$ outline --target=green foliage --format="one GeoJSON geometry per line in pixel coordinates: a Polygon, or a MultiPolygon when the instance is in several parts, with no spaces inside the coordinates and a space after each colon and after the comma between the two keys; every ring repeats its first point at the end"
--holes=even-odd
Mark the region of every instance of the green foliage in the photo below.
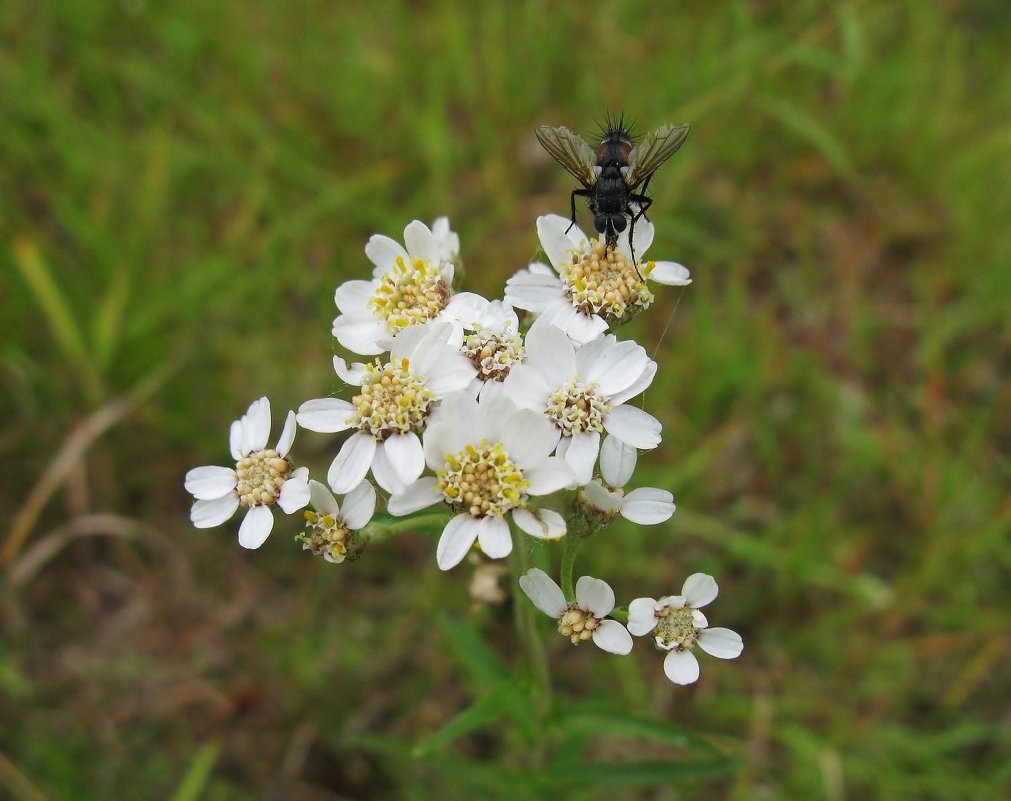
{"type": "MultiPolygon", "coordinates": [[[[331,797],[980,799],[1008,788],[1007,647],[1009,389],[1011,74],[1006,65],[1011,23],[1003,2],[608,3],[377,3],[11,2],[0,9],[0,199],[0,448],[7,466],[0,494],[11,528],[0,528],[0,795],[57,799],[331,797]],[[743,633],[747,649],[736,663],[704,662],[697,688],[673,688],[645,642],[626,660],[574,649],[542,627],[557,679],[549,703],[534,693],[506,608],[467,608],[467,566],[443,576],[434,566],[434,522],[419,536],[395,536],[340,568],[309,560],[280,527],[260,552],[240,553],[232,528],[194,532],[180,482],[187,467],[222,460],[229,422],[263,393],[281,410],[337,389],[329,332],[335,285],[370,269],[361,249],[368,236],[447,213],[461,236],[468,288],[491,295],[536,253],[535,215],[566,212],[571,180],[539,151],[531,133],[542,122],[589,131],[608,110],[629,112],[644,127],[690,121],[692,136],[654,181],[655,255],[688,264],[696,281],[685,290],[659,291],[657,305],[628,329],[661,364],[644,404],[664,422],[663,447],[643,459],[637,482],[671,489],[680,507],[670,523],[650,530],[618,522],[581,556],[580,571],[604,577],[620,562],[619,601],[676,591],[688,573],[704,569],[720,579],[719,621],[743,633]],[[95,417],[114,421],[82,446],[74,434],[95,417]],[[136,386],[161,387],[125,407],[115,405],[136,386]]],[[[295,450],[319,473],[333,456],[333,440],[301,432],[295,450]]],[[[534,559],[557,564],[560,549],[547,544],[534,559]]]]}

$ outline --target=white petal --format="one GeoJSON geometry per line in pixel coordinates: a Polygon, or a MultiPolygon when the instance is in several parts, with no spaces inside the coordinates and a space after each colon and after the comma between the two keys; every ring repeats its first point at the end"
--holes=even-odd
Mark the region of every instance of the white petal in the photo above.
{"type": "Polygon", "coordinates": [[[649,279],[662,284],[675,286],[682,285],[689,285],[692,281],[688,269],[681,264],[670,262],[658,261],[648,277],[649,279]]]}
{"type": "Polygon", "coordinates": [[[218,466],[203,466],[192,469],[187,472],[184,485],[186,490],[199,500],[211,500],[220,498],[236,489],[238,480],[235,470],[231,468],[218,466]]]}
{"type": "Polygon", "coordinates": [[[503,558],[511,552],[513,546],[508,524],[505,520],[490,515],[479,520],[478,527],[478,542],[485,555],[490,558],[503,558]]]}
{"type": "Polygon", "coordinates": [[[546,495],[564,488],[571,488],[576,485],[575,476],[571,467],[558,457],[548,457],[537,464],[523,471],[523,476],[529,483],[527,490],[528,494],[537,496],[546,495]]]}
{"type": "Polygon", "coordinates": [[[576,374],[575,348],[566,336],[564,332],[551,325],[543,324],[537,321],[528,332],[525,341],[527,352],[527,363],[539,371],[550,386],[558,386],[567,382],[576,374]]]}
{"type": "Polygon", "coordinates": [[[473,327],[476,322],[485,316],[490,301],[480,295],[470,292],[459,292],[452,296],[443,311],[446,316],[456,320],[468,327],[473,327]]]}
{"type": "Polygon", "coordinates": [[[368,302],[376,288],[376,282],[363,280],[349,280],[338,286],[335,292],[335,303],[339,311],[343,314],[362,312],[368,308],[368,302]]]}
{"type": "Polygon", "coordinates": [[[650,358],[637,380],[623,390],[612,395],[611,399],[611,403],[615,405],[625,403],[632,398],[644,392],[650,385],[657,372],[657,363],[650,358]]]}
{"type": "Polygon", "coordinates": [[[603,423],[608,433],[619,438],[628,445],[642,449],[654,449],[661,441],[661,424],[655,417],[638,408],[623,404],[611,409],[604,418],[603,423]]]}
{"type": "Polygon", "coordinates": [[[573,469],[578,484],[583,485],[590,481],[599,451],[600,443],[600,435],[597,431],[581,432],[572,436],[565,454],[564,459],[573,469]]]}
{"type": "Polygon", "coordinates": [[[334,496],[326,486],[319,482],[311,479],[308,483],[310,494],[310,501],[313,508],[318,512],[322,514],[328,514],[336,516],[340,513],[340,508],[334,496]]]}
{"type": "Polygon", "coordinates": [[[675,510],[672,494],[665,490],[653,488],[639,488],[629,493],[625,498],[620,513],[626,519],[641,525],[653,525],[669,520],[675,510]]]}
{"type": "MultiPolygon", "coordinates": [[[[524,409],[508,411],[508,406],[500,405],[495,408],[505,410],[500,417],[502,424],[500,438],[513,462],[522,470],[541,464],[555,448],[559,441],[560,431],[543,413],[524,409]]],[[[489,409],[492,403],[500,404],[504,401],[511,405],[508,395],[504,395],[500,400],[489,400],[489,409]]]]}
{"type": "Polygon", "coordinates": [[[294,411],[289,410],[282,432],[275,449],[282,458],[287,455],[294,441],[296,432],[296,416],[294,411]]]}
{"type": "Polygon", "coordinates": [[[400,480],[405,486],[414,482],[423,472],[425,465],[425,458],[421,442],[417,435],[412,432],[391,435],[381,446],[400,480]]]}
{"type": "Polygon", "coordinates": [[[215,499],[197,500],[192,506],[190,515],[192,523],[198,528],[209,528],[217,526],[226,521],[233,515],[239,504],[237,493],[231,493],[215,499]]]}
{"type": "Polygon", "coordinates": [[[300,405],[296,418],[298,425],[311,431],[322,433],[335,433],[349,429],[354,425],[352,421],[355,410],[353,405],[348,401],[336,398],[324,398],[306,401],[300,405]]]}
{"type": "Polygon", "coordinates": [[[536,225],[538,235],[542,248],[553,266],[557,269],[566,262],[571,263],[572,253],[575,248],[573,241],[566,232],[572,221],[558,215],[546,215],[537,218],[536,225]]]}
{"type": "Polygon", "coordinates": [[[238,537],[241,546],[248,549],[255,549],[260,547],[270,534],[274,521],[271,509],[263,504],[249,508],[239,528],[238,537]]]}
{"type": "Polygon", "coordinates": [[[683,586],[681,594],[689,607],[700,608],[712,602],[718,596],[718,585],[712,576],[702,573],[696,573],[688,577],[683,586]]]}
{"type": "MultiPolygon", "coordinates": [[[[596,382],[602,394],[612,397],[635,383],[645,370],[650,360],[644,348],[634,342],[627,340],[603,349],[599,356],[584,368],[580,367],[581,376],[586,383],[596,382]]],[[[577,362],[584,348],[595,344],[591,342],[577,353],[577,362]]]]}
{"type": "Polygon", "coordinates": [[[232,423],[230,429],[230,451],[233,458],[237,461],[247,455],[243,451],[243,426],[241,420],[237,420],[232,423]]]}
{"type": "Polygon", "coordinates": [[[576,342],[582,344],[590,342],[607,330],[608,324],[603,318],[596,314],[590,315],[580,312],[576,312],[566,322],[564,329],[567,336],[576,342]]]}
{"type": "Polygon", "coordinates": [[[479,528],[479,520],[466,512],[462,512],[450,520],[445,527],[439,541],[436,554],[438,566],[445,571],[459,564],[473,544],[478,534],[479,528]]]}
{"type": "Polygon", "coordinates": [[[576,602],[581,608],[591,611],[596,617],[601,618],[605,617],[614,609],[615,603],[614,592],[607,583],[602,580],[588,576],[584,576],[577,580],[575,588],[576,602]]]}
{"type": "Polygon", "coordinates": [[[698,645],[707,653],[715,657],[723,659],[732,659],[738,657],[743,650],[743,641],[739,634],[727,628],[718,627],[705,629],[698,634],[698,645]]]}
{"type": "Polygon", "coordinates": [[[651,598],[637,598],[630,603],[628,609],[628,629],[634,636],[642,636],[651,632],[655,629],[658,621],[656,616],[657,604],[656,600],[651,598]]]}
{"type": "Polygon", "coordinates": [[[588,502],[595,508],[603,512],[608,513],[621,509],[623,498],[617,493],[612,492],[608,490],[595,480],[585,484],[582,488],[588,502]]]}
{"type": "Polygon", "coordinates": [[[558,539],[566,534],[566,524],[564,518],[558,513],[551,509],[543,508],[532,511],[526,508],[517,508],[512,511],[513,519],[519,528],[528,534],[536,538],[549,540],[558,539]]]}
{"type": "Polygon", "coordinates": [[[436,489],[438,479],[434,476],[423,476],[406,488],[402,494],[395,495],[388,500],[387,511],[394,516],[403,516],[427,507],[443,499],[444,495],[436,489]]]}
{"type": "Polygon", "coordinates": [[[613,620],[603,620],[597,628],[592,632],[592,640],[598,647],[607,652],[619,655],[627,655],[632,650],[633,642],[630,633],[620,622],[613,620]]]}
{"type": "Polygon", "coordinates": [[[567,610],[568,604],[559,586],[542,569],[534,568],[527,571],[519,580],[520,587],[538,609],[551,617],[558,618],[567,610]]]}
{"type": "Polygon", "coordinates": [[[437,396],[443,396],[466,389],[477,373],[476,369],[471,361],[456,349],[451,352],[447,348],[441,355],[437,369],[432,369],[425,377],[425,385],[437,396]]]}
{"type": "Polygon", "coordinates": [[[308,483],[308,469],[303,467],[296,470],[292,477],[284,482],[278,497],[278,506],[287,514],[291,514],[305,507],[310,502],[310,491],[308,483]]]}
{"type": "Polygon", "coordinates": [[[379,270],[386,272],[395,268],[399,259],[406,265],[410,260],[407,251],[398,243],[389,237],[382,235],[372,235],[365,247],[365,254],[379,270]]]}
{"type": "Polygon", "coordinates": [[[708,627],[708,621],[705,615],[700,610],[692,608],[692,613],[693,623],[697,629],[704,629],[708,627]]]}
{"type": "Polygon", "coordinates": [[[516,308],[524,309],[536,313],[541,313],[551,306],[564,302],[561,283],[556,273],[544,274],[525,270],[521,270],[509,279],[506,284],[505,299],[516,308]]]}
{"type": "Polygon", "coordinates": [[[602,477],[609,486],[616,488],[623,487],[632,476],[637,462],[637,450],[616,437],[607,436],[602,443],[599,462],[602,477]]]}
{"type": "Polygon", "coordinates": [[[373,436],[359,432],[354,434],[346,440],[330,466],[327,477],[327,481],[333,491],[339,495],[343,495],[358,485],[364,479],[370,468],[376,451],[376,443],[373,436]]]}
{"type": "Polygon", "coordinates": [[[518,407],[535,411],[542,414],[546,406],[551,389],[545,377],[535,368],[526,364],[520,364],[513,367],[503,383],[506,393],[518,407]]]}
{"type": "Polygon", "coordinates": [[[405,227],[404,234],[404,239],[407,250],[411,257],[420,259],[431,264],[438,264],[439,258],[437,243],[430,229],[422,221],[414,220],[405,227]]]}
{"type": "Polygon", "coordinates": [[[664,671],[667,678],[676,684],[683,685],[691,684],[698,680],[700,673],[699,664],[695,656],[689,651],[683,651],[671,650],[666,656],[664,662],[664,671]]]}
{"type": "Polygon", "coordinates": [[[353,363],[349,366],[344,359],[334,355],[333,360],[333,365],[336,373],[341,380],[348,385],[357,386],[361,386],[364,382],[367,372],[365,363],[353,363]]]}
{"type": "Polygon", "coordinates": [[[384,324],[373,316],[353,315],[342,315],[335,318],[332,328],[332,333],[339,343],[354,353],[362,355],[375,355],[383,353],[386,349],[381,341],[390,335],[384,324]]]}
{"type": "Polygon", "coordinates": [[[371,465],[372,474],[376,482],[383,490],[391,495],[398,495],[404,492],[409,482],[403,482],[397,473],[388,457],[383,444],[379,443],[377,447],[371,465]]]}
{"type": "Polygon", "coordinates": [[[251,404],[243,420],[243,442],[245,454],[265,449],[270,434],[270,408],[269,401],[265,396],[251,404]]]}
{"type": "Polygon", "coordinates": [[[361,529],[367,525],[374,514],[376,503],[376,493],[371,483],[364,481],[346,495],[340,514],[348,528],[355,530],[361,529]]]}
{"type": "Polygon", "coordinates": [[[638,260],[642,261],[642,254],[649,248],[653,241],[655,232],[655,225],[651,222],[643,217],[635,223],[634,234],[631,245],[635,255],[638,260]]]}

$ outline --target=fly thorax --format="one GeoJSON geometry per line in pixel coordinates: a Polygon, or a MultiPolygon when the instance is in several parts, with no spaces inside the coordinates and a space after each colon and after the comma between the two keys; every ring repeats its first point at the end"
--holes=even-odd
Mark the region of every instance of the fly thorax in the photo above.
{"type": "Polygon", "coordinates": [[[612,407],[606,396],[599,393],[597,383],[584,384],[575,378],[568,383],[557,388],[549,397],[546,408],[546,414],[561,430],[564,436],[571,436],[575,434],[590,431],[603,432],[603,417],[612,407]]]}
{"type": "Polygon", "coordinates": [[[576,645],[592,637],[593,631],[599,627],[601,620],[591,612],[573,604],[559,617],[558,632],[569,639],[572,644],[576,645]]]}
{"type": "Polygon", "coordinates": [[[402,256],[397,258],[395,267],[384,274],[368,302],[370,310],[385,321],[387,330],[394,334],[410,325],[423,323],[438,316],[446,306],[452,293],[444,277],[439,264],[416,258],[408,264],[402,256]]]}
{"type": "Polygon", "coordinates": [[[292,463],[278,454],[276,450],[268,449],[252,453],[236,462],[236,471],[238,478],[236,490],[241,504],[250,507],[261,505],[271,506],[276,505],[282,487],[292,470],[292,463]]]}
{"type": "MultiPolygon", "coordinates": [[[[563,264],[560,273],[565,294],[574,307],[586,314],[599,314],[610,322],[624,321],[653,303],[654,296],[632,262],[625,257],[617,248],[607,246],[603,239],[598,239],[581,250],[572,253],[571,262],[563,264]]],[[[654,262],[640,264],[641,273],[646,276],[653,270],[654,262]]]]}
{"type": "Polygon", "coordinates": [[[695,625],[694,612],[692,608],[686,606],[682,607],[665,606],[657,611],[657,625],[654,631],[654,636],[657,647],[666,650],[689,650],[697,643],[699,630],[695,625]]]}
{"type": "Polygon", "coordinates": [[[477,446],[470,444],[458,452],[444,455],[445,469],[436,472],[437,488],[443,495],[447,503],[476,517],[494,516],[500,519],[512,509],[525,506],[527,501],[526,490],[529,485],[522,472],[510,458],[502,441],[490,445],[485,439],[477,446]]]}
{"type": "Polygon", "coordinates": [[[525,356],[525,350],[520,335],[498,334],[489,329],[480,329],[466,336],[463,346],[463,351],[475,368],[481,381],[504,381],[513,366],[522,362],[525,356]]]}
{"type": "Polygon", "coordinates": [[[404,358],[398,363],[381,363],[378,359],[372,364],[366,365],[366,374],[359,393],[351,400],[354,410],[350,422],[363,432],[374,436],[377,440],[382,441],[393,435],[411,432],[420,433],[424,428],[436,396],[425,384],[423,379],[411,369],[408,359],[404,358]]]}

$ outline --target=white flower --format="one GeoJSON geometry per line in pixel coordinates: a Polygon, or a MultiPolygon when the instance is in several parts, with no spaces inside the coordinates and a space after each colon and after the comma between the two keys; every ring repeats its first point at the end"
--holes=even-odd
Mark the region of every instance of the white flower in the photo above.
{"type": "Polygon", "coordinates": [[[654,488],[638,488],[625,495],[622,488],[632,475],[636,461],[636,449],[627,445],[615,437],[606,437],[600,449],[600,462],[601,480],[595,479],[582,487],[583,500],[608,520],[619,514],[632,522],[643,525],[654,525],[668,520],[675,511],[672,494],[665,490],[654,488]]]}
{"type": "Polygon", "coordinates": [[[563,330],[576,342],[588,342],[607,329],[610,324],[627,320],[651,304],[654,296],[640,274],[649,280],[668,285],[688,285],[691,281],[687,268],[673,262],[642,261],[642,256],[652,242],[655,230],[653,224],[643,218],[636,223],[633,243],[638,272],[633,262],[627,231],[620,235],[616,247],[607,249],[603,236],[591,241],[580,228],[562,216],[548,215],[537,218],[537,228],[542,247],[551,263],[551,268],[538,262],[519,272],[506,282],[506,300],[516,307],[530,311],[563,330]]]}
{"type": "Polygon", "coordinates": [[[435,240],[439,262],[457,264],[460,254],[460,242],[458,234],[450,229],[448,217],[439,217],[434,222],[431,228],[432,235],[435,240]]]}
{"type": "Polygon", "coordinates": [[[381,487],[396,495],[421,475],[425,460],[419,435],[424,431],[437,402],[446,395],[466,388],[474,378],[475,370],[467,358],[449,341],[454,328],[447,322],[411,326],[393,339],[389,361],[347,366],[343,359],[334,357],[334,368],[343,381],[362,389],[351,401],[334,398],[310,400],[299,406],[298,424],[312,431],[334,433],[354,428],[359,429],[343,443],[328,471],[328,482],[336,494],[347,493],[362,482],[370,470],[381,487]]]}
{"type": "Polygon", "coordinates": [[[519,580],[520,586],[536,607],[546,614],[559,620],[558,631],[575,645],[592,637],[594,643],[601,649],[614,654],[625,655],[631,651],[633,643],[628,630],[620,622],[606,618],[615,607],[615,593],[605,581],[585,575],[575,583],[575,603],[567,602],[561,589],[544,571],[535,568],[526,572],[519,580]]]}
{"type": "Polygon", "coordinates": [[[563,518],[551,509],[530,509],[530,497],[548,494],[575,484],[571,469],[560,459],[551,456],[559,436],[543,415],[517,408],[504,396],[480,403],[470,395],[461,391],[444,399],[424,435],[424,457],[434,476],[424,476],[390,499],[387,510],[394,515],[405,515],[444,500],[456,513],[444,530],[437,546],[437,563],[445,571],[458,564],[476,540],[487,557],[500,558],[510,554],[512,547],[508,516],[525,532],[537,538],[556,539],[566,532],[563,518]]]}
{"type": "Polygon", "coordinates": [[[331,563],[342,563],[347,557],[355,558],[363,545],[356,536],[357,532],[368,524],[375,510],[376,500],[375,490],[369,482],[363,482],[345,496],[343,510],[329,490],[319,482],[310,479],[309,488],[313,510],[305,512],[306,530],[295,538],[303,543],[303,550],[307,550],[331,563]]]}
{"type": "Polygon", "coordinates": [[[642,636],[653,632],[657,648],[669,651],[664,662],[665,675],[674,683],[684,685],[696,682],[700,673],[698,662],[691,649],[697,644],[702,650],[713,656],[724,659],[736,658],[743,651],[743,641],[739,634],[726,628],[708,628],[708,620],[698,609],[710,603],[717,597],[718,587],[714,577],[697,572],[686,579],[680,595],[664,597],[657,600],[650,598],[637,598],[629,604],[628,630],[634,635],[642,636]]]}
{"type": "Polygon", "coordinates": [[[471,318],[459,320],[466,330],[461,347],[462,351],[471,361],[478,373],[469,390],[475,395],[486,399],[503,392],[503,383],[513,366],[522,363],[526,355],[522,337],[519,333],[519,321],[513,307],[496,299],[474,310],[475,314],[471,318]]]}
{"type": "Polygon", "coordinates": [[[480,298],[471,293],[452,293],[454,264],[442,258],[445,252],[452,249],[452,237],[446,232],[439,240],[425,224],[415,220],[404,229],[406,249],[393,239],[379,234],[371,237],[364,250],[375,266],[372,280],[351,280],[340,285],[335,292],[335,302],[340,313],[333,322],[333,334],[341,344],[353,352],[365,355],[377,355],[387,350],[390,338],[410,326],[433,320],[442,320],[459,315],[468,316],[466,309],[480,298]]]}
{"type": "Polygon", "coordinates": [[[253,549],[260,547],[269,535],[273,525],[272,507],[276,505],[289,514],[302,508],[309,502],[308,469],[301,467],[293,470],[291,462],[287,457],[296,433],[296,414],[289,410],[282,433],[274,449],[266,449],[270,428],[270,407],[268,398],[264,397],[252,403],[243,417],[232,423],[230,434],[230,453],[236,460],[236,468],[213,466],[196,467],[188,472],[185,479],[185,488],[197,499],[191,510],[191,520],[197,528],[214,527],[228,520],[240,505],[249,507],[237,533],[242,547],[253,549]]]}
{"type": "Polygon", "coordinates": [[[513,367],[505,383],[505,391],[520,407],[539,411],[554,424],[561,437],[557,452],[573,467],[580,485],[589,482],[600,448],[601,433],[605,431],[627,445],[648,450],[660,443],[661,424],[652,415],[625,402],[644,391],[655,375],[657,366],[641,346],[630,340],[619,341],[612,335],[600,337],[577,349],[562,330],[538,321],[528,332],[525,340],[527,362],[513,367]]]}

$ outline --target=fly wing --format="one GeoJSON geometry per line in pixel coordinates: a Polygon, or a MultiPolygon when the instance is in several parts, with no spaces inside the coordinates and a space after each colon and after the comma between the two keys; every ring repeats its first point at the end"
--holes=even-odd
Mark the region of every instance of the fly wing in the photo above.
{"type": "Polygon", "coordinates": [[[535,132],[538,140],[554,159],[559,163],[586,188],[593,188],[598,181],[595,170],[596,158],[594,152],[583,139],[565,127],[539,126],[535,132]]]}
{"type": "Polygon", "coordinates": [[[675,152],[681,147],[688,135],[690,125],[666,125],[645,136],[640,144],[631,151],[628,158],[628,171],[625,177],[629,189],[634,189],[652,174],[675,152]]]}

